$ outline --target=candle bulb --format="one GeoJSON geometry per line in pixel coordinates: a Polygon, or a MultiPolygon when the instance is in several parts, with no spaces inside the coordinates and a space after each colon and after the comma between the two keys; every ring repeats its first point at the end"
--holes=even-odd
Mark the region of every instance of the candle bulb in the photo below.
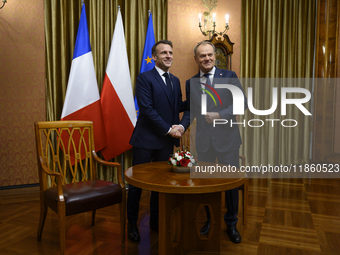
{"type": "Polygon", "coordinates": [[[201,13],[199,13],[199,23],[201,23],[201,13]]]}
{"type": "Polygon", "coordinates": [[[229,22],[229,15],[227,14],[225,16],[227,26],[229,22]]]}
{"type": "Polygon", "coordinates": [[[215,22],[216,15],[217,14],[213,13],[213,22],[215,22]]]}

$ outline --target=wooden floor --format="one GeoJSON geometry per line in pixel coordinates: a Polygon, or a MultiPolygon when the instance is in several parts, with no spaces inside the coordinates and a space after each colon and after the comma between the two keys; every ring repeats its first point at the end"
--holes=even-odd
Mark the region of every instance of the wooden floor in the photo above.
{"type": "MultiPolygon", "coordinates": [[[[243,216],[240,212],[237,226],[242,236],[242,244],[234,244],[230,242],[223,224],[222,243],[222,254],[336,254],[340,254],[340,179],[311,180],[301,179],[251,179],[249,190],[248,222],[246,226],[242,224],[243,216]]],[[[96,254],[100,255],[111,254],[136,254],[151,255],[158,254],[158,234],[148,229],[149,217],[148,205],[150,192],[144,191],[142,196],[139,226],[142,239],[139,245],[131,243],[126,239],[126,244],[120,245],[119,219],[118,206],[112,206],[105,209],[98,210],[95,227],[91,227],[91,212],[67,217],[66,254],[96,254]]],[[[38,187],[0,191],[0,254],[59,254],[59,247],[57,221],[56,214],[49,210],[41,242],[36,241],[36,235],[39,216],[39,208],[38,187]]]]}

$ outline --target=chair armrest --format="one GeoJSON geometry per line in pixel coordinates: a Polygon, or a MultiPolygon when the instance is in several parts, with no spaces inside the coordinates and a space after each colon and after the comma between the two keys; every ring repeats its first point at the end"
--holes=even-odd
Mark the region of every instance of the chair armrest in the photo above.
{"type": "Polygon", "coordinates": [[[62,183],[61,178],[62,180],[62,175],[59,173],[53,172],[47,168],[46,164],[42,158],[43,157],[39,157],[40,161],[41,168],[47,175],[51,175],[56,177],[57,186],[58,196],[58,201],[60,202],[64,202],[64,199],[62,187],[62,183]]]}
{"type": "Polygon", "coordinates": [[[54,172],[48,169],[48,166],[47,168],[46,164],[41,156],[39,158],[42,169],[46,174],[54,176],[61,176],[61,174],[59,173],[54,172]]]}
{"type": "Polygon", "coordinates": [[[94,150],[93,149],[92,154],[93,156],[96,161],[101,164],[106,166],[115,167],[117,168],[117,175],[118,183],[122,189],[125,189],[125,185],[122,178],[121,166],[122,165],[117,162],[111,162],[100,159],[94,150]]]}

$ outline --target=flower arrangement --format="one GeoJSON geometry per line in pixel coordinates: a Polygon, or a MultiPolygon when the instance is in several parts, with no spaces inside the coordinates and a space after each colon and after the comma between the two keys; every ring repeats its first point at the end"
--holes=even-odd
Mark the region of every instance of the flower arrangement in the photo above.
{"type": "Polygon", "coordinates": [[[188,151],[177,151],[169,157],[168,162],[171,165],[175,167],[191,167],[197,164],[198,163],[196,158],[188,151]]]}

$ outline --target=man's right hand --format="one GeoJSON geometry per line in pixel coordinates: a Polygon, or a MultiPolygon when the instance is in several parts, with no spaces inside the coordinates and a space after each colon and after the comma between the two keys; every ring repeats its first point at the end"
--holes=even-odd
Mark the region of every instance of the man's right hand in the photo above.
{"type": "Polygon", "coordinates": [[[183,127],[179,125],[173,125],[171,128],[170,132],[169,133],[172,137],[176,138],[180,138],[184,132],[183,127]]]}

